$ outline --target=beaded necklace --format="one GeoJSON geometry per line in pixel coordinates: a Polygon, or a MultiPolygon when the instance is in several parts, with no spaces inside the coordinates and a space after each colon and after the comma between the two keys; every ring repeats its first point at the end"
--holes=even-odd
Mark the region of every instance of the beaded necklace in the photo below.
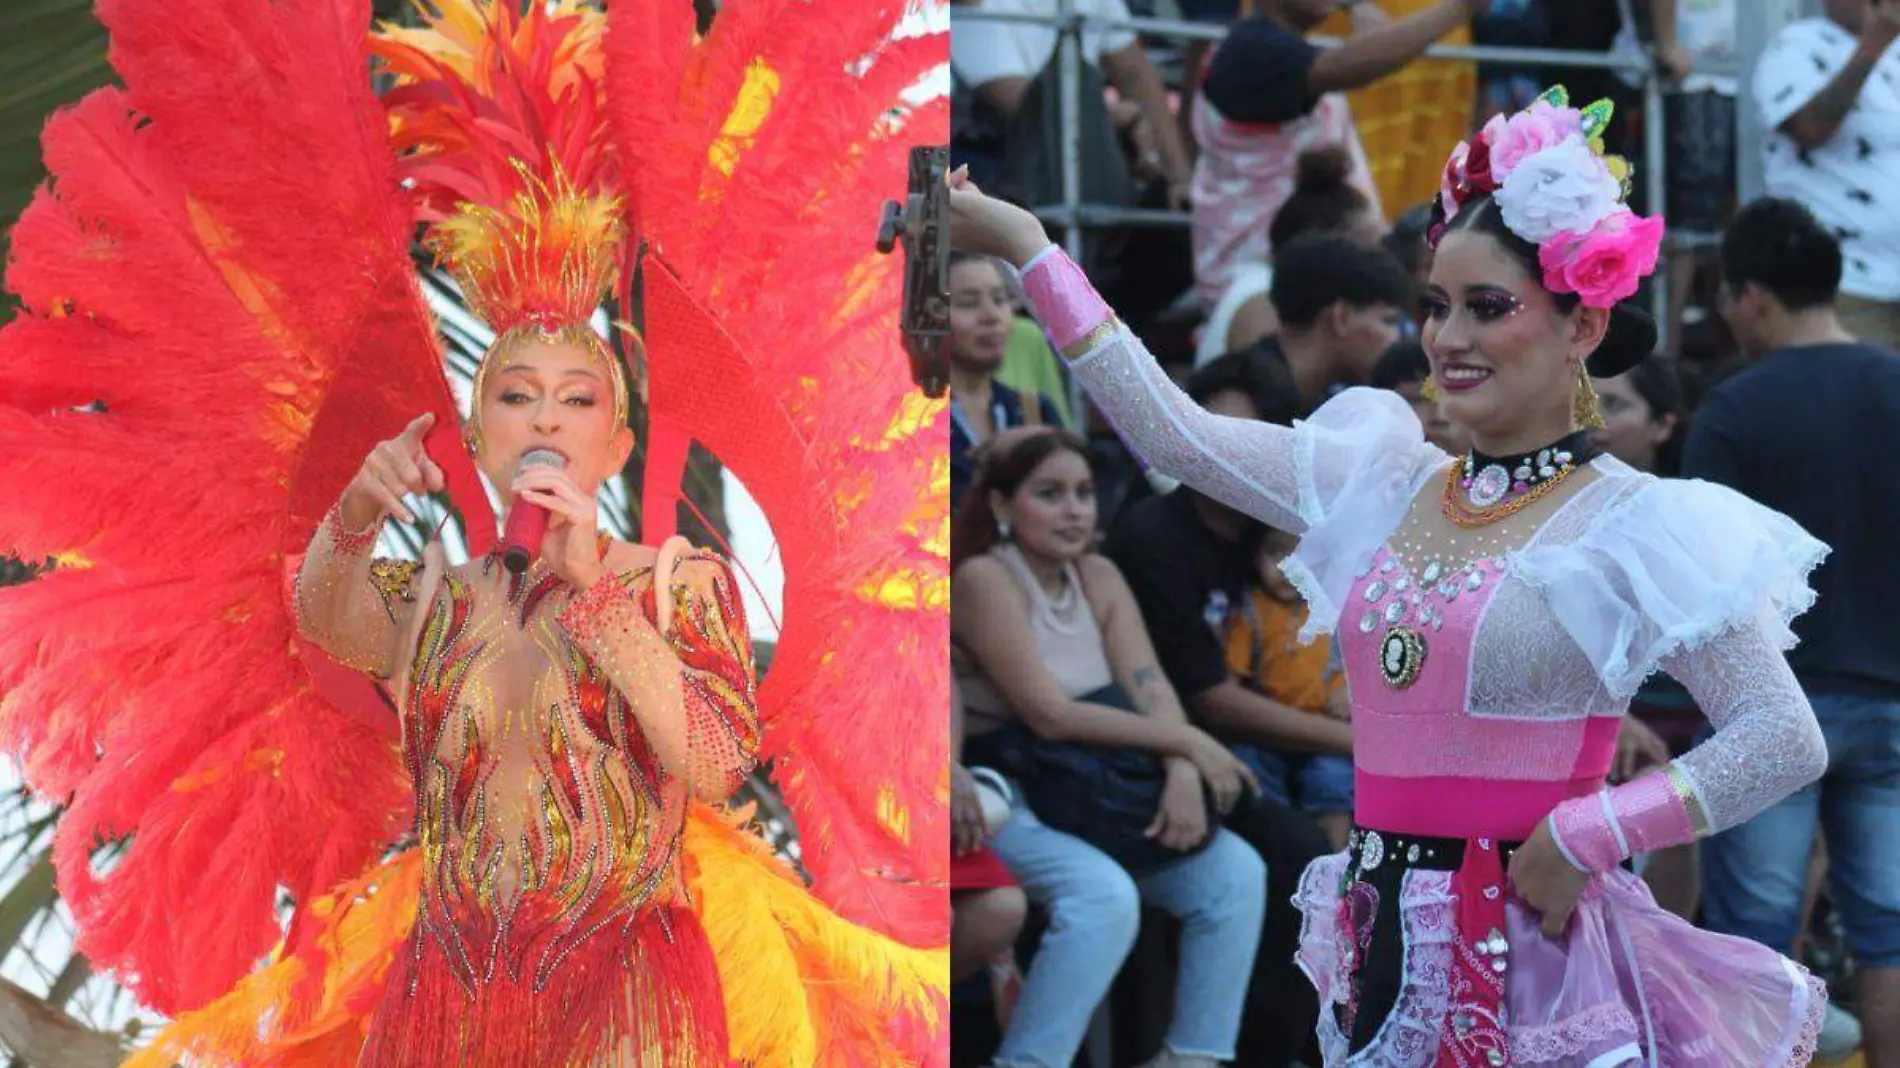
{"type": "Polygon", "coordinates": [[[1361,589],[1359,630],[1367,634],[1384,627],[1378,650],[1379,671],[1387,686],[1402,690],[1416,683],[1424,669],[1433,635],[1445,626],[1445,611],[1462,596],[1474,595],[1501,576],[1514,539],[1494,525],[1553,491],[1597,451],[1580,432],[1540,450],[1517,457],[1495,459],[1476,452],[1447,468],[1442,513],[1461,530],[1454,546],[1434,545],[1419,512],[1413,511],[1395,537],[1373,580],[1361,589]]]}
{"type": "Polygon", "coordinates": [[[1485,527],[1508,517],[1551,492],[1598,452],[1586,431],[1576,431],[1547,447],[1514,457],[1492,458],[1473,449],[1462,462],[1448,468],[1442,510],[1446,518],[1463,528],[1485,527]]]}

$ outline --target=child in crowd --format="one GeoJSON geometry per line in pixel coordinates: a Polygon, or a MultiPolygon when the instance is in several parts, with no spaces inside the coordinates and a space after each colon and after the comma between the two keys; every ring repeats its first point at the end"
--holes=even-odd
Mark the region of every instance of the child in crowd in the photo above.
{"type": "MultiPolygon", "coordinates": [[[[1263,540],[1259,564],[1259,581],[1246,597],[1230,626],[1227,645],[1228,667],[1246,683],[1274,701],[1305,712],[1349,721],[1351,717],[1345,677],[1339,666],[1330,635],[1303,646],[1296,639],[1309,610],[1279,566],[1296,544],[1295,536],[1272,529],[1263,540]]],[[[1235,753],[1254,767],[1266,796],[1313,814],[1337,849],[1344,849],[1350,828],[1353,796],[1353,766],[1351,757],[1343,754],[1289,754],[1244,744],[1235,746],[1235,753]]]]}

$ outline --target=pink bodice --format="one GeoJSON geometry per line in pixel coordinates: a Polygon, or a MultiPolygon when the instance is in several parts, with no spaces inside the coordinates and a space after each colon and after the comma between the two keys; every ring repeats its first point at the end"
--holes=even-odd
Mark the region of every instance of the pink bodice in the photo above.
{"type": "Polygon", "coordinates": [[[1431,567],[1415,576],[1383,546],[1351,589],[1337,628],[1352,695],[1356,782],[1356,821],[1365,826],[1392,832],[1460,838],[1481,837],[1521,840],[1560,802],[1596,791],[1611,767],[1619,720],[1601,716],[1514,718],[1473,715],[1469,710],[1472,639],[1504,571],[1499,559],[1480,560],[1468,570],[1444,571],[1431,567]],[[1421,637],[1425,652],[1414,682],[1402,688],[1388,681],[1381,666],[1382,646],[1391,628],[1404,627],[1421,637]]]}

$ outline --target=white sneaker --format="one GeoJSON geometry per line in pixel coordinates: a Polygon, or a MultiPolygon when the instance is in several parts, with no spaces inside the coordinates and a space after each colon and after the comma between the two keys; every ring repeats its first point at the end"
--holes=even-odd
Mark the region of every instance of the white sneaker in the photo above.
{"type": "Polygon", "coordinates": [[[1830,1001],[1827,1007],[1817,1041],[1815,1058],[1820,1061],[1831,1061],[1844,1060],[1860,1049],[1862,1042],[1862,1029],[1858,1019],[1830,1001]]]}

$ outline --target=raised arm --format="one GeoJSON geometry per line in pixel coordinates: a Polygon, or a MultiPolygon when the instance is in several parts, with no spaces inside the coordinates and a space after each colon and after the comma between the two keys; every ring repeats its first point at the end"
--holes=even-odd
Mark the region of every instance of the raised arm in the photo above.
{"type": "Polygon", "coordinates": [[[414,610],[416,563],[373,557],[372,553],[384,521],[378,516],[367,530],[351,531],[339,508],[333,508],[318,527],[299,571],[296,586],[296,617],[303,636],[345,665],[378,678],[390,678],[397,663],[396,644],[414,610]]]}
{"type": "Polygon", "coordinates": [[[1397,20],[1384,19],[1361,31],[1356,7],[1354,35],[1336,47],[1318,53],[1307,73],[1307,91],[1314,96],[1327,92],[1357,89],[1387,76],[1423,54],[1436,41],[1470,20],[1488,6],[1488,0],[1441,0],[1437,4],[1397,20]]]}
{"type": "Polygon", "coordinates": [[[1663,660],[1663,668],[1687,687],[1717,730],[1714,736],[1653,774],[1559,806],[1552,818],[1554,837],[1572,864],[1585,871],[1605,871],[1631,856],[1694,840],[1744,822],[1820,776],[1828,765],[1825,742],[1811,708],[1776,642],[1758,625],[1731,630],[1694,649],[1679,652],[1663,660]]]}
{"type": "Polygon", "coordinates": [[[1844,66],[1830,75],[1826,65],[1814,59],[1805,41],[1789,34],[1807,32],[1791,26],[1764,53],[1756,68],[1753,86],[1765,125],[1786,135],[1802,150],[1815,150],[1833,138],[1856,103],[1863,87],[1900,29],[1900,14],[1887,5],[1869,5],[1853,50],[1844,66]]]}
{"type": "Polygon", "coordinates": [[[664,590],[656,593],[651,570],[605,574],[564,609],[559,621],[572,639],[624,697],[661,767],[684,782],[695,796],[713,803],[725,800],[740,786],[756,762],[760,737],[751,642],[738,592],[726,564],[715,555],[701,552],[681,561],[664,590]],[[673,608],[665,635],[656,628],[657,596],[666,596],[673,608]]]}
{"type": "Polygon", "coordinates": [[[1073,371],[1130,447],[1156,470],[1279,529],[1301,535],[1330,517],[1339,502],[1376,483],[1410,484],[1414,467],[1431,453],[1415,416],[1403,400],[1388,391],[1348,390],[1295,428],[1216,415],[1200,407],[1168,379],[1149,352],[1117,319],[1074,262],[1050,242],[1039,220],[1022,208],[983,195],[961,171],[951,179],[952,244],[963,250],[1002,257],[1021,268],[1025,291],[1073,371]]]}
{"type": "Polygon", "coordinates": [[[413,519],[400,500],[407,493],[440,490],[443,485],[442,473],[427,458],[421,443],[434,418],[426,414],[417,418],[396,438],[378,444],[315,532],[297,577],[295,605],[299,629],[306,638],[344,664],[382,679],[391,676],[398,660],[396,644],[415,610],[415,563],[373,558],[372,551],[387,515],[413,519]]]}
{"type": "Polygon", "coordinates": [[[1215,415],[1202,408],[1173,383],[1141,342],[1118,321],[1073,261],[1055,245],[1047,245],[1023,269],[1024,290],[1082,384],[1126,443],[1154,469],[1281,529],[1302,533],[1308,524],[1301,518],[1294,430],[1274,424],[1215,415]]]}

